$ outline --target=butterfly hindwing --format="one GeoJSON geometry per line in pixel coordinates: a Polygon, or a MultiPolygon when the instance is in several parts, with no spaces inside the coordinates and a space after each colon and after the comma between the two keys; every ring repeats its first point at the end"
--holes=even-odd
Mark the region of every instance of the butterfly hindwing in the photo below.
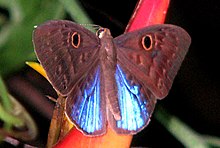
{"type": "Polygon", "coordinates": [[[135,31],[124,34],[118,37],[114,38],[114,42],[117,50],[117,60],[119,64],[129,66],[129,72],[134,73],[139,79],[145,83],[145,87],[151,91],[156,97],[160,99],[165,97],[170,89],[174,78],[177,73],[184,58],[188,50],[191,40],[187,32],[181,28],[173,25],[164,24],[162,25],[157,25],[151,26],[135,31]]]}
{"type": "Polygon", "coordinates": [[[101,88],[102,90],[100,83],[101,83],[100,79],[101,75],[100,71],[100,67],[92,69],[91,69],[85,78],[75,86],[73,90],[67,98],[66,107],[66,113],[71,121],[75,124],[77,128],[81,130],[84,134],[89,135],[101,135],[105,133],[106,131],[106,117],[105,106],[105,102],[101,93],[101,88]]]}
{"type": "Polygon", "coordinates": [[[118,98],[119,106],[121,114],[121,119],[119,120],[115,120],[112,115],[108,114],[108,120],[113,129],[119,134],[135,134],[141,130],[147,125],[150,120],[150,117],[154,108],[154,106],[156,102],[155,98],[149,98],[151,97],[151,93],[146,90],[145,91],[140,81],[137,80],[133,74],[125,73],[129,71],[124,69],[127,69],[121,66],[123,65],[117,65],[115,76],[116,84],[117,82],[118,94],[118,98]]]}
{"type": "Polygon", "coordinates": [[[80,77],[86,73],[87,69],[97,61],[97,56],[95,56],[99,48],[99,38],[95,34],[81,26],[69,21],[61,20],[63,21],[49,21],[41,25],[37,26],[33,33],[33,41],[37,57],[47,74],[48,78],[56,90],[63,95],[67,95],[71,90],[76,82],[80,77]]]}

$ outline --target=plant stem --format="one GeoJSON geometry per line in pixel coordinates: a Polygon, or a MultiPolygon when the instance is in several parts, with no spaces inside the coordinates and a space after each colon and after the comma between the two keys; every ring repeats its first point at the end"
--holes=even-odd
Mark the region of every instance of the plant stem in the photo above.
{"type": "Polygon", "coordinates": [[[67,11],[73,19],[77,22],[84,24],[91,24],[93,23],[91,19],[89,17],[84,9],[78,1],[79,0],[59,0],[64,6],[67,11]]]}
{"type": "Polygon", "coordinates": [[[207,148],[208,146],[208,144],[200,137],[198,133],[197,133],[192,129],[184,123],[174,116],[173,116],[170,114],[163,108],[159,106],[158,105],[157,112],[156,110],[155,116],[160,123],[176,138],[186,147],[195,148],[207,148]]]}

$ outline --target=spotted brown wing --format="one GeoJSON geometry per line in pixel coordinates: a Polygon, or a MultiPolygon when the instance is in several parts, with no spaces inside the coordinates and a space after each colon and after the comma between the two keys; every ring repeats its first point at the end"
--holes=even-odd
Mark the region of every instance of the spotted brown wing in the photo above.
{"type": "Polygon", "coordinates": [[[149,122],[155,106],[157,99],[162,99],[168,94],[174,79],[187,52],[190,44],[190,38],[187,32],[181,28],[173,25],[156,25],[148,27],[136,31],[127,33],[115,38],[114,43],[117,50],[117,66],[115,78],[117,83],[119,104],[121,115],[121,120],[115,120],[111,114],[108,114],[108,120],[113,129],[118,133],[123,134],[135,134],[143,129],[149,122]]]}
{"type": "Polygon", "coordinates": [[[100,98],[104,98],[101,93],[100,80],[100,75],[99,59],[98,54],[100,46],[99,39],[95,34],[86,29],[81,26],[69,21],[49,21],[39,26],[34,30],[33,37],[33,41],[35,49],[36,54],[41,64],[45,70],[49,80],[53,87],[62,95],[66,97],[66,104],[65,111],[69,119],[74,123],[77,128],[87,135],[100,135],[106,133],[106,123],[105,100],[100,98]]]}
{"type": "Polygon", "coordinates": [[[63,20],[61,21],[49,21],[41,25],[37,26],[33,33],[33,41],[36,54],[41,64],[45,70],[48,77],[51,83],[55,89],[63,95],[67,95],[72,90],[75,83],[85,75],[88,71],[89,67],[94,66],[97,64],[98,59],[96,55],[98,51],[99,47],[99,38],[93,33],[81,26],[72,22],[63,20]]]}
{"type": "Polygon", "coordinates": [[[156,25],[148,27],[132,32],[127,33],[120,36],[114,39],[115,45],[116,43],[118,64],[124,68],[122,69],[126,69],[139,80],[145,83],[145,87],[151,91],[155,97],[160,98],[164,98],[168,93],[172,85],[174,79],[187,52],[191,41],[190,37],[187,32],[183,29],[177,26],[166,24],[161,25],[156,25]]]}

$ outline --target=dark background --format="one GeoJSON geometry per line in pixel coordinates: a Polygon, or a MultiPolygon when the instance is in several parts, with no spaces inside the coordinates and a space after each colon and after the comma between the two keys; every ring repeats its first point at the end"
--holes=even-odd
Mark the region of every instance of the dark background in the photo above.
{"type": "MultiPolygon", "coordinates": [[[[219,70],[220,58],[219,53],[220,49],[219,45],[220,9],[220,5],[218,0],[213,1],[209,0],[171,0],[166,19],[166,23],[178,25],[185,29],[191,35],[192,41],[189,51],[174,82],[173,86],[168,96],[157,104],[164,106],[170,113],[176,116],[196,131],[202,134],[216,136],[220,137],[220,97],[219,70]]],[[[92,0],[82,0],[81,3],[91,18],[96,24],[109,28],[115,37],[123,33],[136,4],[136,0],[92,0]]],[[[153,116],[151,121],[147,128],[137,135],[135,135],[131,146],[164,147],[183,147],[153,116]]],[[[30,89],[32,87],[40,92],[40,97],[44,97],[46,95],[56,96],[49,83],[33,70],[26,66],[23,70],[7,77],[7,81],[8,87],[11,93],[19,98],[25,98],[12,87],[19,82],[19,83],[30,89]]],[[[20,101],[27,105],[26,107],[32,114],[40,129],[40,135],[37,141],[33,142],[35,144],[41,146],[45,144],[52,110],[46,110],[51,107],[43,106],[32,106],[31,103],[21,99],[20,101]]],[[[53,103],[47,101],[48,104],[52,107],[53,103]]]]}

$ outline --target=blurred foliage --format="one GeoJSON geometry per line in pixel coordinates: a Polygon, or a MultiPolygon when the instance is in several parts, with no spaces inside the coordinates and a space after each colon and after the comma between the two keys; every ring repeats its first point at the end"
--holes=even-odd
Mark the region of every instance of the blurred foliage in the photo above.
{"type": "Polygon", "coordinates": [[[43,22],[50,19],[59,19],[63,18],[64,14],[64,10],[62,5],[56,0],[47,0],[41,1],[31,0],[25,1],[27,0],[0,0],[0,4],[1,8],[7,11],[9,16],[4,16],[4,13],[1,18],[0,42],[0,73],[4,76],[12,72],[19,70],[24,65],[26,60],[35,60],[35,56],[33,52],[32,37],[32,33],[34,26],[43,22]]]}
{"type": "Polygon", "coordinates": [[[0,35],[0,73],[4,76],[10,73],[18,70],[25,65],[25,61],[35,60],[35,56],[32,43],[32,33],[34,26],[42,23],[48,20],[57,19],[64,19],[67,11],[72,18],[78,22],[83,23],[91,23],[91,20],[83,12],[81,7],[77,1],[65,0],[64,1],[60,0],[27,0],[0,0],[0,8],[4,10],[8,13],[8,16],[4,14],[0,14],[0,28],[1,26],[0,35]]]}
{"type": "Polygon", "coordinates": [[[0,119],[3,123],[3,127],[1,128],[0,129],[0,142],[4,136],[8,136],[9,135],[19,139],[26,140],[30,140],[36,137],[37,135],[37,128],[33,120],[29,114],[21,104],[13,97],[8,93],[3,81],[1,77],[0,78],[0,119]]]}

